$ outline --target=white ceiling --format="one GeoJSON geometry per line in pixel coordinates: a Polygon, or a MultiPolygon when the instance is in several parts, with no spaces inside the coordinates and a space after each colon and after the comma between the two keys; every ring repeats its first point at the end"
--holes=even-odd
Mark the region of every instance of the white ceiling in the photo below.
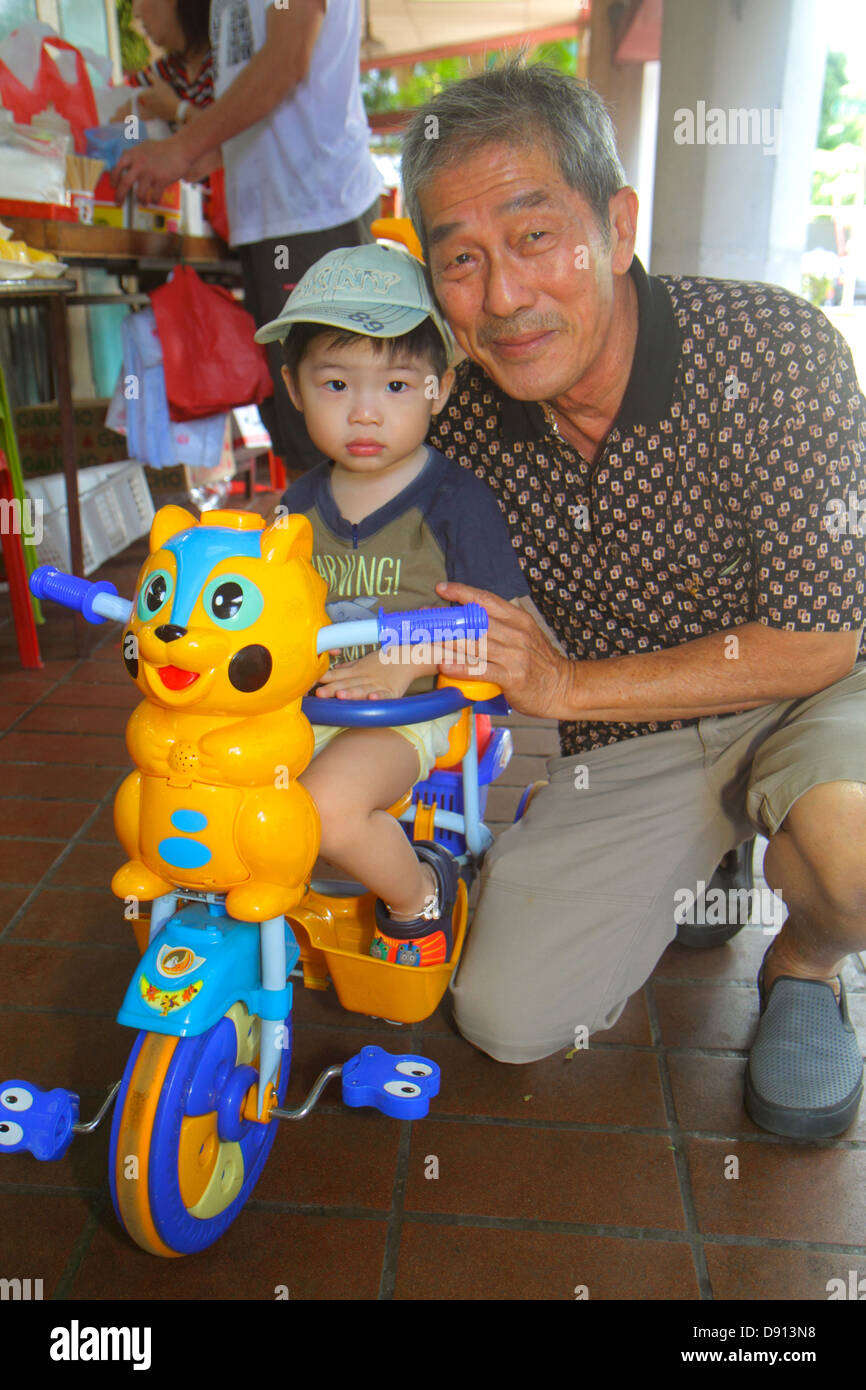
{"type": "MultiPolygon", "coordinates": [[[[588,12],[588,0],[369,0],[371,33],[384,47],[367,50],[362,46],[362,60],[375,57],[377,61],[399,55],[545,28],[586,19],[588,12]]],[[[363,16],[365,0],[360,0],[363,16]]]]}

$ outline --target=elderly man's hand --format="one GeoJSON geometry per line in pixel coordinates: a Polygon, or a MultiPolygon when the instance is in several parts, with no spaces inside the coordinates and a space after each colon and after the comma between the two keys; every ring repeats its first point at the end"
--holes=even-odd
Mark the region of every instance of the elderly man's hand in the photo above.
{"type": "Polygon", "coordinates": [[[491,593],[458,583],[450,582],[435,585],[437,593],[449,602],[462,604],[479,603],[485,608],[489,616],[489,625],[486,637],[486,660],[480,664],[448,665],[448,659],[458,660],[466,655],[457,643],[444,646],[445,660],[439,667],[441,674],[452,678],[485,680],[500,685],[509,704],[518,712],[537,717],[568,717],[570,689],[574,664],[557,652],[533,618],[521,608],[491,593]]]}
{"type": "Polygon", "coordinates": [[[118,203],[122,202],[130,190],[134,189],[139,202],[145,204],[156,202],[167,187],[185,176],[190,166],[190,161],[177,137],[156,141],[146,141],[124,152],[111,172],[110,176],[115,187],[115,196],[118,203]]]}

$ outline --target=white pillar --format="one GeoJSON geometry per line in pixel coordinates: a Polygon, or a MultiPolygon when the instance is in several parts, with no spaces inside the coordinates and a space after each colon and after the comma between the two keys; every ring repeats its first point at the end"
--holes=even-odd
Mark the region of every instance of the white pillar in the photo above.
{"type": "Polygon", "coordinates": [[[800,263],[809,215],[811,165],[817,135],[826,53],[820,20],[820,0],[665,0],[653,221],[652,268],[655,273],[677,273],[773,282],[800,292],[800,263]]]}

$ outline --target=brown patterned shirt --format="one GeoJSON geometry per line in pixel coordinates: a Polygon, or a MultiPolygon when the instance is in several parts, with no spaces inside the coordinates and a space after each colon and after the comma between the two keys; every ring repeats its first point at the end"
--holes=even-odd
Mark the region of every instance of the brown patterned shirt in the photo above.
{"type": "MultiPolygon", "coordinates": [[[[630,268],[638,292],[639,332],[627,391],[600,458],[592,465],[548,423],[540,404],[508,398],[475,362],[463,361],[448,406],[432,421],[429,442],[486,481],[497,497],[537,606],[571,657],[587,660],[667,648],[752,621],[790,630],[835,631],[859,627],[866,615],[866,409],[848,347],[821,311],[777,286],[679,276],[648,277],[636,258],[630,268]]],[[[641,723],[582,721],[561,724],[563,754],[698,722],[693,718],[641,723]]]]}

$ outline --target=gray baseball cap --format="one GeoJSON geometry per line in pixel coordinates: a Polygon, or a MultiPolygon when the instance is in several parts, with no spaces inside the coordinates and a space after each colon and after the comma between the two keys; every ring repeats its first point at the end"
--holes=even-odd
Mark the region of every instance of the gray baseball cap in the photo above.
{"type": "Polygon", "coordinates": [[[266,343],[285,338],[294,323],[318,323],[375,337],[390,338],[403,336],[430,316],[442,337],[450,364],[456,354],[455,340],[433,301],[421,263],[409,252],[399,247],[375,243],[339,249],[328,253],[307,270],[290,295],[277,318],[262,326],[254,335],[257,342],[266,343]]]}

